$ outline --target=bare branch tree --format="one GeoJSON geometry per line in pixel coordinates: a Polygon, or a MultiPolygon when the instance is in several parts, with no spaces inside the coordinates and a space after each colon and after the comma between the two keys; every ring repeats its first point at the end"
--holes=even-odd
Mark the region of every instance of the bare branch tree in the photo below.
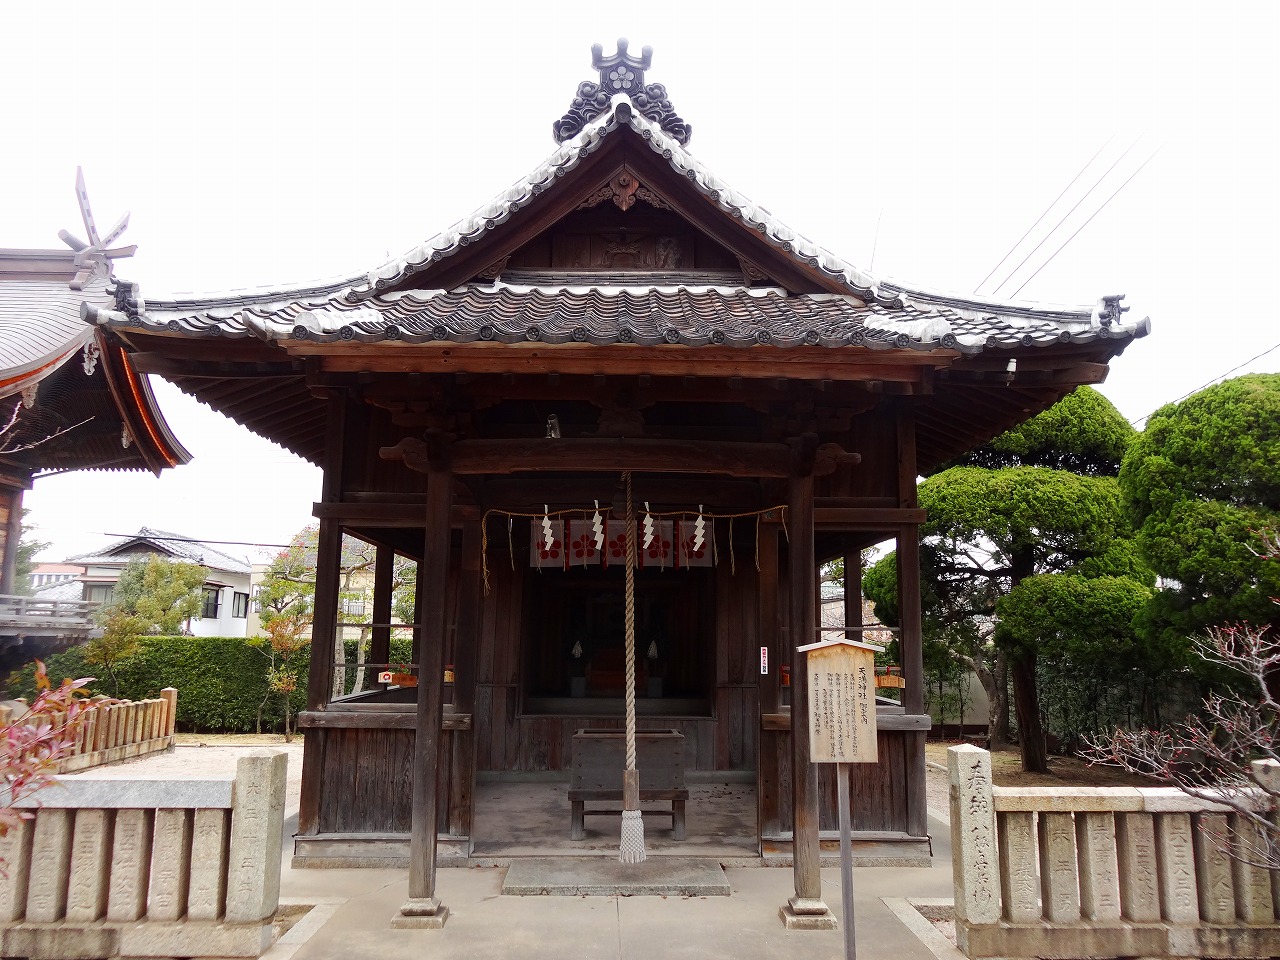
{"type": "MultiPolygon", "coordinates": [[[[1083,755],[1089,762],[1113,766],[1166,781],[1191,796],[1223,806],[1234,814],[1230,836],[1219,838],[1233,857],[1253,865],[1280,872],[1280,824],[1273,813],[1280,804],[1280,666],[1280,640],[1269,625],[1239,624],[1212,628],[1204,636],[1192,638],[1196,652],[1206,661],[1231,669],[1243,682],[1238,689],[1212,693],[1203,700],[1201,711],[1166,729],[1117,729],[1108,735],[1089,739],[1083,755]]],[[[1263,547],[1255,553],[1280,562],[1280,532],[1269,530],[1260,535],[1263,547]]]]}

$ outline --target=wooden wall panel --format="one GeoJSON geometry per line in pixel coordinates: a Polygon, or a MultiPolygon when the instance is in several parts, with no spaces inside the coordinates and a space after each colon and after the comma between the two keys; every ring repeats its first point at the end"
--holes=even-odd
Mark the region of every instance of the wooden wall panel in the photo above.
{"type": "MultiPolygon", "coordinates": [[[[855,830],[909,832],[907,817],[907,776],[905,756],[906,736],[915,735],[902,731],[879,731],[877,740],[878,764],[854,764],[850,780],[851,827],[855,830]]],[[[767,731],[764,739],[775,752],[779,771],[777,821],[767,815],[765,819],[766,836],[776,836],[790,831],[792,818],[790,733],[767,731]]],[[[819,764],[820,830],[838,830],[834,765],[819,764]]]]}

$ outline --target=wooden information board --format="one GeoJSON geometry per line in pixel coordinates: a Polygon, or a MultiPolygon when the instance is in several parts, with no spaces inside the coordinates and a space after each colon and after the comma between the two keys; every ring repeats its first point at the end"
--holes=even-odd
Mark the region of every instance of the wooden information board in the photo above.
{"type": "Polygon", "coordinates": [[[873,763],[878,761],[877,751],[874,655],[882,648],[854,641],[840,640],[812,644],[799,648],[806,653],[809,705],[809,731],[812,762],[835,763],[873,763]]]}

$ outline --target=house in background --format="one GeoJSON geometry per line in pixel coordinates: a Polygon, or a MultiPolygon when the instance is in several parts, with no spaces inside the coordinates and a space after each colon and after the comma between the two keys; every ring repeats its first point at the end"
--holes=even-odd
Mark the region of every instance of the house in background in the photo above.
{"type": "Polygon", "coordinates": [[[253,567],[248,559],[231,555],[212,544],[175,534],[143,527],[135,535],[115,540],[99,550],[67,559],[64,563],[84,568],[79,578],[83,600],[108,602],[121,572],[130,561],[155,555],[172,561],[200,564],[209,572],[203,588],[204,602],[200,615],[187,622],[186,630],[196,636],[245,637],[247,633],[253,567]]]}
{"type": "Polygon", "coordinates": [[[28,576],[30,590],[42,592],[53,585],[77,580],[84,574],[84,567],[75,564],[42,562],[35,565],[28,576]]]}

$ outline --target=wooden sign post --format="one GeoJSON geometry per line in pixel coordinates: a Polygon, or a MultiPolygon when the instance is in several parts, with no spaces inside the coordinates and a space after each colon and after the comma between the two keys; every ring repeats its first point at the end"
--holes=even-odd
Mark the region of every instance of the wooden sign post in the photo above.
{"type": "Polygon", "coordinates": [[[856,960],[854,921],[849,785],[849,763],[877,763],[877,750],[874,655],[884,648],[861,642],[843,639],[800,646],[799,651],[805,652],[809,694],[809,733],[812,762],[836,763],[837,794],[841,857],[841,891],[844,920],[845,951],[847,960],[856,960]]]}

